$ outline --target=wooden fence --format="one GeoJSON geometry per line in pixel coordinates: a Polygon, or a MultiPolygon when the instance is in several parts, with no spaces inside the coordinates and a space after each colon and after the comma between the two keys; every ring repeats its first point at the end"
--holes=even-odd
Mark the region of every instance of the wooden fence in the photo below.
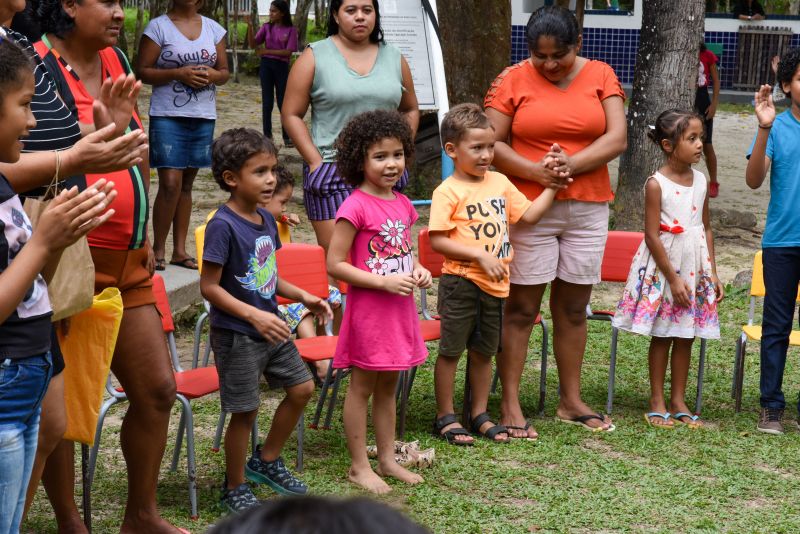
{"type": "Polygon", "coordinates": [[[792,29],[786,28],[741,26],[738,33],[737,60],[737,67],[733,83],[734,89],[753,91],[757,90],[762,84],[774,84],[774,76],[771,70],[770,63],[773,56],[782,55],[789,49],[792,36],[792,29]]]}

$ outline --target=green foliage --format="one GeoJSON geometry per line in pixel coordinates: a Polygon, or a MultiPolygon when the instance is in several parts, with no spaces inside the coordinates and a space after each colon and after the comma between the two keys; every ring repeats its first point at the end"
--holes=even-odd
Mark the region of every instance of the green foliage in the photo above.
{"type": "Polygon", "coordinates": [[[307,27],[306,38],[306,42],[309,43],[315,42],[326,38],[326,30],[310,22],[307,27]]]}

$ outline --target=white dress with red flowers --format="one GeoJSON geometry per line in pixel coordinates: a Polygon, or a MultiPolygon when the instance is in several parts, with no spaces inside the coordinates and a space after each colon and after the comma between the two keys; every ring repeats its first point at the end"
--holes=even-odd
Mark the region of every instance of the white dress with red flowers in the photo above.
{"type": "Polygon", "coordinates": [[[651,179],[655,179],[661,187],[661,242],[673,267],[682,279],[692,288],[689,307],[679,307],[674,304],[671,290],[667,281],[653,259],[644,240],[633,259],[625,288],[616,310],[612,323],[617,328],[635,333],[660,337],[700,338],[719,339],[720,333],[712,266],[702,216],[707,186],[704,174],[693,168],[694,177],[692,187],[679,185],[657,171],[651,179]]]}

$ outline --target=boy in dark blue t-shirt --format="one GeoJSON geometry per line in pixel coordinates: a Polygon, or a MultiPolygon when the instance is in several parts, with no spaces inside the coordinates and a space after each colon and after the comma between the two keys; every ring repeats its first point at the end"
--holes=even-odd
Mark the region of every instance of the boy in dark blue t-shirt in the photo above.
{"type": "Polygon", "coordinates": [[[225,438],[226,479],[223,488],[222,502],[230,511],[238,512],[259,504],[245,480],[267,484],[280,494],[301,495],[307,493],[307,486],[286,470],[280,452],[313,392],[312,377],[290,338],[290,330],[277,311],[276,294],[302,303],[325,323],[332,315],[327,302],[278,278],[275,252],[281,247],[275,219],[257,204],[269,201],[277,182],[272,170],[277,164],[277,150],[270,140],[252,129],[239,128],[226,131],[214,142],[212,150],[212,170],[214,178],[222,189],[230,192],[230,198],[209,221],[206,229],[201,280],[201,293],[210,303],[211,342],[219,375],[222,410],[232,414],[225,438]],[[283,387],[287,395],[278,406],[268,436],[245,465],[248,440],[259,406],[259,378],[262,373],[271,388],[283,387]]]}

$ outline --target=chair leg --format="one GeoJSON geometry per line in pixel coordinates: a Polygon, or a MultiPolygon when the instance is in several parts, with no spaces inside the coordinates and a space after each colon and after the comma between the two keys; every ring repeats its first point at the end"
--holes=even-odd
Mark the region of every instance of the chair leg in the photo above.
{"type": "Polygon", "coordinates": [[[91,511],[91,487],[89,483],[88,476],[89,450],[88,445],[81,443],[81,463],[82,485],[82,504],[83,522],[87,531],[91,534],[92,530],[91,511]]]}
{"type": "Polygon", "coordinates": [[[103,423],[109,409],[114,405],[122,401],[114,397],[110,397],[104,402],[100,409],[96,426],[95,436],[95,440],[90,452],[88,465],[87,480],[88,487],[91,489],[93,481],[101,438],[103,423]]]}
{"type": "Polygon", "coordinates": [[[399,381],[401,386],[401,392],[399,416],[399,428],[398,432],[400,440],[404,439],[406,423],[407,409],[411,386],[411,370],[408,370],[401,373],[399,381]]]}
{"type": "Polygon", "coordinates": [[[214,441],[211,450],[214,452],[219,452],[221,445],[222,437],[225,425],[227,413],[221,410],[216,429],[214,441]]]}
{"type": "Polygon", "coordinates": [[[495,368],[491,384],[490,394],[492,394],[492,395],[496,394],[497,385],[499,380],[499,376],[497,368],[495,366],[495,368]]]}
{"type": "Polygon", "coordinates": [[[610,362],[608,384],[607,402],[606,409],[607,414],[612,414],[615,383],[615,371],[617,351],[618,328],[612,327],[611,345],[610,352],[610,362]]]}
{"type": "Polygon", "coordinates": [[[208,316],[208,312],[203,312],[198,318],[195,326],[194,333],[193,358],[192,360],[193,362],[192,368],[196,368],[198,363],[201,340],[202,336],[202,332],[203,326],[205,321],[208,316]]]}
{"type": "Polygon", "coordinates": [[[741,405],[743,393],[744,368],[745,362],[746,341],[742,340],[741,345],[741,353],[738,362],[736,373],[737,378],[735,388],[735,413],[739,413],[741,410],[741,405]]]}
{"type": "Polygon", "coordinates": [[[253,426],[251,432],[251,452],[254,456],[258,445],[259,438],[258,423],[258,419],[256,418],[253,423],[253,426]]]}
{"type": "Polygon", "coordinates": [[[698,367],[697,392],[695,406],[695,414],[699,415],[701,413],[702,405],[703,383],[704,379],[707,339],[701,339],[698,367]]]}
{"type": "Polygon", "coordinates": [[[198,518],[197,503],[196,477],[195,448],[193,426],[193,414],[189,400],[184,395],[178,394],[177,399],[182,403],[182,412],[181,421],[185,421],[187,453],[187,468],[190,504],[190,516],[193,520],[198,518]]]}
{"type": "Polygon", "coordinates": [[[208,365],[210,358],[211,350],[211,346],[210,342],[207,342],[205,349],[203,361],[203,367],[209,366],[208,365]]]}
{"type": "Polygon", "coordinates": [[[183,437],[186,427],[186,411],[182,410],[178,428],[177,433],[173,456],[170,468],[170,471],[175,472],[178,464],[183,437]]]}
{"type": "Polygon", "coordinates": [[[738,373],[740,362],[740,360],[743,356],[743,344],[744,342],[742,333],[736,340],[735,356],[733,368],[731,390],[731,398],[735,400],[736,394],[736,386],[738,382],[738,373]]]}
{"type": "Polygon", "coordinates": [[[541,364],[539,392],[539,402],[538,411],[540,416],[544,415],[545,400],[546,392],[546,379],[548,350],[548,328],[546,323],[543,319],[541,322],[542,334],[543,338],[542,341],[541,364]]]}
{"type": "Polygon", "coordinates": [[[399,404],[403,390],[407,371],[400,371],[398,374],[398,379],[395,390],[395,399],[399,404]]]}
{"type": "Polygon", "coordinates": [[[333,384],[333,388],[330,399],[329,398],[328,408],[323,429],[328,430],[330,429],[335,404],[337,400],[339,387],[340,386],[341,378],[343,373],[340,371],[336,373],[336,375],[333,384]]]}
{"type": "Polygon", "coordinates": [[[314,429],[318,428],[319,423],[327,395],[333,381],[333,368],[330,364],[320,391],[314,416],[310,427],[314,429]]]}
{"type": "Polygon", "coordinates": [[[296,430],[297,434],[297,447],[296,472],[302,472],[304,468],[304,431],[305,427],[304,420],[304,413],[301,413],[298,421],[296,430]]]}

